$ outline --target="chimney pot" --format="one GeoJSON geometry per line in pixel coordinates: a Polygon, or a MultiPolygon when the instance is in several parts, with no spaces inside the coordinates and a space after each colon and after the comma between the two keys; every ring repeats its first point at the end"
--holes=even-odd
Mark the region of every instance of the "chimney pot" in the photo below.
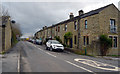
{"type": "Polygon", "coordinates": [[[83,12],[85,11],[82,10],[78,11],[79,15],[79,16],[85,13],[83,12]]]}
{"type": "Polygon", "coordinates": [[[73,13],[70,13],[70,19],[74,17],[73,13]]]}

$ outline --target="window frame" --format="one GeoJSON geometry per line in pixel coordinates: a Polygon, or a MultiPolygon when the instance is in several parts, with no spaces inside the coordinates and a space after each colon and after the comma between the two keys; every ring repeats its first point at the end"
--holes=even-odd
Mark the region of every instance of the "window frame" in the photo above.
{"type": "Polygon", "coordinates": [[[60,26],[58,26],[58,32],[60,32],[60,26]]]}
{"type": "Polygon", "coordinates": [[[117,28],[115,19],[110,19],[110,32],[114,33],[117,32],[117,28]],[[114,21],[114,22],[113,23],[113,21],[114,21]]]}
{"type": "Polygon", "coordinates": [[[74,39],[74,44],[77,44],[77,36],[75,34],[74,39]]]}
{"type": "Polygon", "coordinates": [[[118,44],[117,40],[118,42],[118,38],[119,37],[115,36],[113,38],[114,43],[113,47],[116,48],[119,46],[116,44],[118,44]],[[115,39],[116,37],[116,41],[115,39]]]}
{"type": "Polygon", "coordinates": [[[77,30],[77,21],[74,21],[74,30],[77,30]]]}
{"type": "Polygon", "coordinates": [[[84,35],[83,38],[84,45],[86,45],[86,37],[84,35]]]}
{"type": "Polygon", "coordinates": [[[87,19],[86,21],[85,19],[85,29],[89,28],[87,27],[88,23],[87,19]]]}
{"type": "Polygon", "coordinates": [[[84,46],[89,45],[89,36],[83,36],[84,46]]]}
{"type": "Polygon", "coordinates": [[[109,35],[108,37],[111,39],[112,38],[112,48],[114,49],[118,48],[118,35],[109,35]],[[116,43],[116,47],[114,46],[115,42],[114,41],[114,37],[116,37],[117,38],[116,43]],[[111,38],[110,38],[110,37],[111,37],[111,38]]]}
{"type": "Polygon", "coordinates": [[[88,46],[89,44],[89,36],[86,36],[86,42],[88,46]]]}
{"type": "Polygon", "coordinates": [[[67,31],[67,24],[65,24],[65,31],[67,31]]]}

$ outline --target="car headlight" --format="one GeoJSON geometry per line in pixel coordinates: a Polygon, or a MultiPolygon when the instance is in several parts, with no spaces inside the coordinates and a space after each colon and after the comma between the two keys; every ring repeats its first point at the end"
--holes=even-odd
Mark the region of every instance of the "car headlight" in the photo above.
{"type": "Polygon", "coordinates": [[[57,45],[53,45],[53,48],[57,47],[55,46],[57,45]]]}

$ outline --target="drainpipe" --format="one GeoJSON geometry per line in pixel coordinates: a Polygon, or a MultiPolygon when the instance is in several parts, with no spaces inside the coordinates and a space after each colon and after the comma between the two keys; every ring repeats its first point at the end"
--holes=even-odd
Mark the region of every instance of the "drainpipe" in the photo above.
{"type": "Polygon", "coordinates": [[[79,50],[79,45],[80,33],[80,19],[82,18],[79,18],[78,21],[78,38],[77,47],[79,50]]]}

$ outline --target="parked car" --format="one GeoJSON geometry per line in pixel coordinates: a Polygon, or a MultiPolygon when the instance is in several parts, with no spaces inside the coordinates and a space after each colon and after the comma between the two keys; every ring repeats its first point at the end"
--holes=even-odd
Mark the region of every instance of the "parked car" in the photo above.
{"type": "Polygon", "coordinates": [[[29,42],[32,42],[32,39],[29,39],[29,42]]]}
{"type": "Polygon", "coordinates": [[[46,49],[48,50],[52,50],[50,51],[55,50],[60,51],[64,51],[64,46],[59,42],[55,40],[48,40],[48,42],[46,42],[46,49]]]}
{"type": "Polygon", "coordinates": [[[32,39],[32,43],[35,43],[35,39],[32,39]]]}
{"type": "Polygon", "coordinates": [[[41,45],[42,45],[42,40],[38,39],[36,39],[36,44],[41,45]]]}

